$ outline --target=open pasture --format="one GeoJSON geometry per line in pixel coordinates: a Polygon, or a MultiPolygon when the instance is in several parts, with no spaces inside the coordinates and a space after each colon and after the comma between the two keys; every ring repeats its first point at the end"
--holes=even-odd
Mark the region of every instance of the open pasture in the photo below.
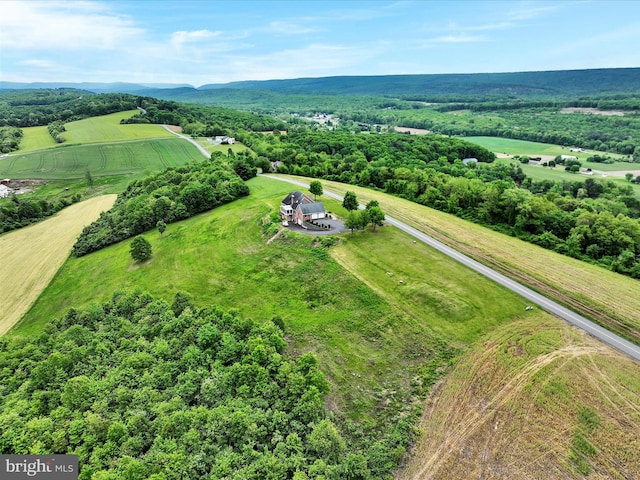
{"type": "Polygon", "coordinates": [[[92,176],[107,176],[137,173],[146,170],[158,170],[173,166],[180,166],[192,160],[201,160],[202,156],[193,145],[178,138],[163,139],[68,146],[58,148],[41,150],[29,153],[12,155],[0,160],[0,177],[17,179],[32,178],[50,180],[61,179],[84,178],[88,169],[92,176]]]}
{"type": "Polygon", "coordinates": [[[85,226],[95,220],[101,212],[110,209],[115,200],[115,194],[93,198],[66,208],[54,216],[37,224],[0,236],[0,257],[3,261],[3,276],[0,291],[0,335],[10,329],[16,321],[22,317],[55,275],[59,268],[65,261],[77,236],[85,226]]]}
{"type": "MultiPolygon", "coordinates": [[[[418,372],[425,359],[442,354],[446,348],[435,340],[449,334],[453,344],[461,347],[479,336],[485,330],[524,314],[524,302],[516,296],[423,245],[413,245],[408,236],[393,228],[383,228],[374,233],[343,234],[339,254],[348,257],[351,251],[360,260],[364,251],[376,269],[372,274],[365,263],[335,262],[332,252],[314,244],[314,237],[301,234],[286,234],[267,244],[272,234],[262,235],[261,222],[279,208],[280,200],[292,190],[289,184],[264,178],[250,180],[251,195],[188,220],[169,225],[162,237],[155,229],[145,234],[153,249],[153,259],[143,264],[134,264],[129,253],[130,240],[79,258],[70,258],[33,307],[16,328],[16,333],[33,334],[39,333],[49,318],[61,315],[71,306],[81,307],[108,299],[117,288],[140,288],[170,302],[177,291],[187,291],[198,305],[215,303],[225,308],[238,308],[244,316],[259,320],[279,316],[284,319],[292,348],[298,351],[314,351],[320,356],[335,387],[336,397],[331,401],[355,418],[369,417],[386,392],[393,392],[391,401],[400,408],[410,408],[417,399],[410,396],[409,382],[418,372]],[[410,257],[400,247],[405,245],[415,246],[410,257]],[[398,370],[412,372],[409,376],[398,376],[398,370]],[[394,276],[386,276],[389,267],[394,276]]],[[[323,198],[329,210],[339,214],[344,213],[339,202],[323,198]]]]}
{"type": "Polygon", "coordinates": [[[129,118],[138,112],[136,109],[131,111],[119,112],[103,116],[93,117],[65,124],[66,131],[63,134],[69,144],[81,143],[110,142],[116,142],[154,138],[165,138],[172,137],[172,134],[159,125],[147,124],[120,124],[120,120],[124,118],[129,118]]]}
{"type": "Polygon", "coordinates": [[[18,151],[14,153],[23,153],[48,148],[55,147],[60,145],[53,139],[49,133],[47,126],[39,126],[35,127],[28,127],[22,128],[23,133],[23,137],[18,151]]]}
{"type": "MultiPolygon", "coordinates": [[[[482,146],[495,153],[510,155],[542,156],[544,160],[553,159],[543,157],[555,157],[559,155],[571,155],[576,157],[585,163],[587,158],[596,154],[604,156],[609,156],[615,159],[623,159],[622,155],[603,152],[598,152],[590,150],[585,150],[577,152],[571,151],[569,147],[565,146],[521,140],[510,139],[497,137],[476,136],[460,137],[460,138],[482,146]]],[[[619,162],[623,166],[625,162],[619,162]]]]}
{"type": "MultiPolygon", "coordinates": [[[[640,345],[640,282],[631,278],[610,271],[539,247],[439,211],[386,194],[355,186],[323,180],[324,189],[343,195],[348,190],[356,192],[359,202],[364,204],[373,199],[378,200],[384,212],[424,232],[479,261],[577,311],[640,345]]],[[[304,177],[286,176],[308,183],[310,179],[304,177]]]]}
{"type": "Polygon", "coordinates": [[[63,144],[56,143],[49,133],[47,126],[29,127],[23,128],[23,137],[18,154],[47,148],[62,147],[80,143],[115,142],[156,138],[168,138],[172,135],[159,125],[145,124],[120,124],[120,119],[129,118],[139,111],[131,110],[65,123],[66,130],[62,135],[66,140],[63,144]]]}

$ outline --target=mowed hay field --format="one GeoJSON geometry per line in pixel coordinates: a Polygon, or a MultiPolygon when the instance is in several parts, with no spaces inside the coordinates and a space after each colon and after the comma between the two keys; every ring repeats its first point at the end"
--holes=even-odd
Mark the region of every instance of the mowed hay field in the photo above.
{"type": "Polygon", "coordinates": [[[132,110],[101,116],[93,117],[73,122],[66,123],[65,127],[67,131],[62,134],[69,144],[81,143],[110,142],[115,142],[153,138],[167,138],[175,136],[160,125],[150,124],[120,124],[120,120],[131,117],[139,112],[136,110],[132,110]]]}
{"type": "Polygon", "coordinates": [[[46,148],[59,148],[80,143],[114,142],[158,138],[169,138],[173,135],[160,125],[146,124],[120,124],[120,120],[128,118],[136,114],[138,110],[130,110],[102,116],[98,116],[76,121],[65,123],[65,132],[61,135],[67,140],[61,144],[56,143],[50,135],[46,126],[32,127],[23,128],[23,136],[18,153],[25,153],[46,148]]]}
{"type": "MultiPolygon", "coordinates": [[[[360,203],[366,203],[372,199],[378,200],[384,212],[428,234],[463,253],[552,298],[635,342],[640,343],[640,281],[556,253],[433,209],[392,196],[360,187],[327,181],[321,181],[325,189],[343,195],[348,190],[356,192],[360,203]]],[[[282,176],[308,183],[310,179],[302,177],[282,176]]]]}
{"type": "Polygon", "coordinates": [[[415,447],[408,465],[396,478],[400,480],[483,478],[518,480],[550,478],[640,479],[640,375],[637,363],[584,333],[558,320],[533,316],[525,320],[502,326],[487,335],[464,356],[431,396],[421,422],[421,439],[415,447]]]}
{"type": "Polygon", "coordinates": [[[29,153],[12,155],[0,161],[0,177],[16,179],[34,178],[46,180],[84,178],[88,169],[92,176],[109,176],[159,170],[172,166],[181,166],[193,160],[202,160],[202,156],[195,146],[188,142],[176,137],[172,138],[68,146],[64,147],[40,150],[29,153]]]}
{"type": "Polygon", "coordinates": [[[66,208],[53,217],[31,226],[0,236],[0,257],[3,261],[3,278],[0,290],[0,334],[5,333],[26,313],[55,275],[68,256],[72,246],[83,228],[97,218],[101,212],[110,209],[116,199],[116,195],[106,195],[87,200],[66,208]]]}

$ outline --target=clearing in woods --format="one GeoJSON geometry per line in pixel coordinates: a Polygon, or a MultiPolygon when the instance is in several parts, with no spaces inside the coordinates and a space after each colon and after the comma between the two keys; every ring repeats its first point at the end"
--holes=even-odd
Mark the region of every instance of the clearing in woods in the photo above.
{"type": "Polygon", "coordinates": [[[0,256],[3,260],[3,269],[5,273],[0,291],[0,334],[7,332],[28,310],[51,280],[66,259],[77,237],[85,226],[95,220],[101,212],[110,209],[116,198],[116,194],[97,197],[69,206],[53,217],[31,226],[0,236],[0,256]]]}

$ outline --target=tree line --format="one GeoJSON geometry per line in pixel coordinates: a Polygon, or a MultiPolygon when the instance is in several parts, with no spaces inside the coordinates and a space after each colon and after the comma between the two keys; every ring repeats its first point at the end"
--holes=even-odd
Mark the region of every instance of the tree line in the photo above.
{"type": "Polygon", "coordinates": [[[214,305],[196,308],[185,294],[177,293],[172,304],[140,292],[117,291],[107,303],[94,304],[82,310],[72,308],[63,317],[49,321],[41,335],[0,337],[0,454],[78,454],[81,480],[114,480],[123,478],[163,480],[195,478],[250,480],[277,479],[388,479],[404,450],[391,443],[375,442],[362,450],[349,445],[324,407],[324,397],[329,391],[328,382],[319,369],[317,359],[310,352],[296,358],[287,355],[283,321],[278,318],[260,323],[242,317],[234,310],[224,311],[214,305]]]}
{"type": "Polygon", "coordinates": [[[127,187],[124,192],[120,194],[111,210],[102,213],[96,221],[84,228],[73,247],[73,255],[82,256],[156,227],[159,222],[169,223],[185,219],[248,194],[249,190],[243,180],[236,174],[226,158],[218,152],[208,161],[191,163],[179,168],[172,167],[160,172],[132,182],[127,187]]]}
{"type": "Polygon", "coordinates": [[[71,195],[67,197],[63,197],[56,201],[13,194],[7,199],[0,200],[0,233],[11,231],[35,223],[55,214],[64,208],[81,200],[81,196],[78,194],[71,195]]]}

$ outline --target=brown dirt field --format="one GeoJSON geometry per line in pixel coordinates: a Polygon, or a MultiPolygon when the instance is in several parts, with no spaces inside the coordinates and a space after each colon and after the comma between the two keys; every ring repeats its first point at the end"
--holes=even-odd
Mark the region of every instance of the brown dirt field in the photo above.
{"type": "Polygon", "coordinates": [[[640,442],[640,376],[637,363],[576,329],[557,320],[540,317],[534,321],[520,322],[500,328],[464,356],[430,398],[421,423],[422,436],[405,468],[395,476],[398,480],[419,479],[489,478],[510,480],[584,478],[570,462],[573,435],[578,431],[596,448],[596,454],[586,459],[591,470],[589,478],[640,478],[640,458],[637,454],[640,442]],[[595,412],[601,423],[591,432],[586,432],[578,419],[584,408],[595,412]]]}
{"type": "Polygon", "coordinates": [[[0,290],[0,335],[5,333],[26,313],[65,261],[77,237],[85,226],[97,218],[101,212],[110,209],[116,199],[116,195],[103,195],[69,206],[54,216],[37,224],[0,236],[0,256],[3,266],[2,284],[0,290]]]}
{"type": "Polygon", "coordinates": [[[569,107],[560,109],[560,113],[564,114],[577,113],[593,114],[597,115],[612,116],[624,116],[625,113],[622,111],[611,111],[599,110],[595,108],[575,107],[569,107]]]}
{"type": "Polygon", "coordinates": [[[400,133],[408,133],[412,135],[425,135],[431,133],[431,131],[425,129],[421,129],[408,127],[395,127],[395,130],[400,133]]]}

